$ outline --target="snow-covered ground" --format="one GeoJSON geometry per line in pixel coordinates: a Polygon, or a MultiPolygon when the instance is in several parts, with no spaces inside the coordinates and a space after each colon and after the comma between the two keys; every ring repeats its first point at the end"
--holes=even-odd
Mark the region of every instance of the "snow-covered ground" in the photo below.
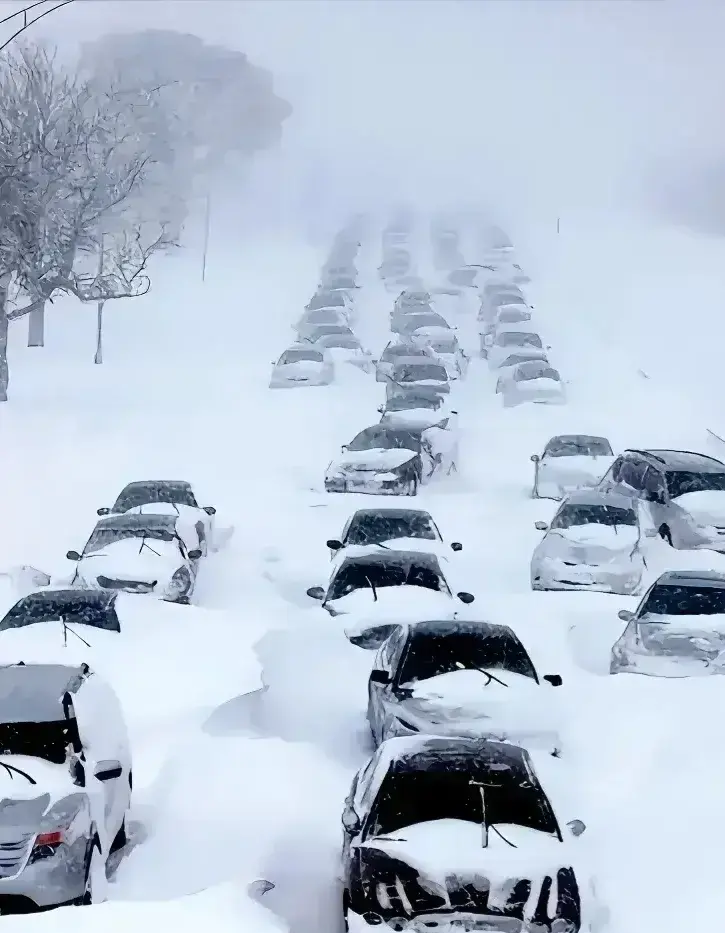
{"type": "MultiPolygon", "coordinates": [[[[383,386],[353,370],[329,388],[269,391],[270,366],[293,336],[290,326],[314,288],[323,254],[288,237],[240,238],[213,252],[208,281],[202,285],[196,255],[181,255],[164,263],[150,297],[107,309],[106,363],[93,366],[93,310],[60,307],[49,314],[46,349],[22,348],[23,324],[13,333],[11,400],[0,412],[4,454],[0,466],[4,503],[0,563],[62,567],[66,550],[82,545],[97,516],[127,480],[162,477],[190,479],[236,530],[228,546],[203,564],[195,600],[201,607],[235,615],[240,633],[227,648],[240,654],[240,670],[256,653],[266,689],[173,721],[148,706],[127,710],[137,763],[131,851],[117,869],[106,905],[12,920],[59,930],[213,926],[216,931],[289,929],[290,933],[339,933],[342,925],[338,884],[341,809],[352,775],[371,751],[364,714],[370,655],[348,644],[340,624],[305,595],[306,587],[327,582],[329,554],[325,544],[364,497],[323,494],[321,477],[328,462],[357,431],[377,421],[383,386]],[[247,897],[247,885],[260,877],[277,885],[256,904],[247,897]]],[[[514,627],[541,671],[561,673],[565,755],[557,764],[561,791],[588,829],[583,841],[610,911],[612,933],[713,928],[722,911],[718,855],[725,832],[719,773],[723,732],[719,678],[695,682],[608,675],[609,648],[621,630],[617,610],[634,607],[637,599],[592,593],[531,593],[529,560],[540,535],[533,522],[551,517],[556,503],[531,500],[531,460],[552,434],[578,432],[608,435],[616,450],[628,446],[677,446],[722,455],[725,450],[706,430],[720,427],[717,353],[725,283],[725,247],[672,232],[634,228],[630,221],[562,218],[562,233],[535,227],[515,232],[531,282],[530,292],[554,361],[570,385],[568,406],[502,410],[485,363],[474,359],[468,379],[455,389],[462,431],[460,472],[421,489],[419,504],[431,511],[446,539],[464,542],[455,560],[458,586],[476,594],[475,615],[514,627]]],[[[383,348],[391,298],[376,281],[380,239],[374,230],[361,251],[360,336],[373,351],[383,348]]],[[[654,543],[653,571],[674,565],[717,566],[717,556],[676,554],[654,543]]],[[[181,678],[214,678],[214,670],[198,670],[192,643],[181,678]]],[[[425,235],[417,249],[427,262],[425,235]]]]}

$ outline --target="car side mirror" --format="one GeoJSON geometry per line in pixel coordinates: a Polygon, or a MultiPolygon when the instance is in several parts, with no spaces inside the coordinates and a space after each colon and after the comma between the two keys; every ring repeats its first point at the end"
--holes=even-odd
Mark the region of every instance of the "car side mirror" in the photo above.
{"type": "Polygon", "coordinates": [[[202,556],[202,552],[199,548],[188,551],[188,557],[193,560],[199,560],[202,556]]]}
{"type": "Polygon", "coordinates": [[[326,546],[332,550],[336,551],[342,549],[343,545],[341,541],[337,539],[327,539],[326,546]]]}
{"type": "Polygon", "coordinates": [[[342,818],[342,824],[347,833],[351,835],[355,835],[360,831],[361,825],[359,818],[353,809],[349,806],[343,811],[342,818]]]}
{"type": "Polygon", "coordinates": [[[370,675],[369,680],[370,683],[375,683],[381,685],[388,685],[391,679],[390,675],[387,671],[379,670],[373,670],[370,675]]]}
{"type": "Polygon", "coordinates": [[[462,543],[458,542],[452,542],[450,546],[452,551],[457,552],[458,552],[462,551],[463,547],[462,543]]]}
{"type": "Polygon", "coordinates": [[[121,763],[116,760],[103,760],[98,763],[94,771],[94,775],[96,779],[103,782],[119,778],[122,774],[123,770],[121,763]]]}
{"type": "Polygon", "coordinates": [[[321,601],[323,600],[325,595],[325,591],[323,587],[319,586],[314,586],[307,589],[306,592],[309,597],[316,600],[321,601]]]}
{"type": "Polygon", "coordinates": [[[561,675],[557,674],[547,674],[543,676],[543,680],[549,683],[551,686],[556,687],[560,686],[564,683],[561,675]]]}
{"type": "Polygon", "coordinates": [[[536,521],[533,526],[538,530],[544,532],[548,529],[547,523],[543,521],[536,521]]]}
{"type": "Polygon", "coordinates": [[[383,623],[376,626],[372,625],[359,631],[351,630],[346,630],[345,635],[351,644],[364,650],[373,650],[377,651],[393,633],[398,626],[394,623],[383,623]]]}
{"type": "Polygon", "coordinates": [[[456,593],[458,599],[465,604],[468,605],[474,602],[475,598],[472,594],[464,591],[456,593]]]}
{"type": "Polygon", "coordinates": [[[534,455],[531,455],[530,460],[535,463],[539,462],[541,458],[540,457],[540,456],[536,454],[532,454],[534,455]]]}
{"type": "Polygon", "coordinates": [[[341,444],[341,450],[342,452],[346,452],[348,450],[348,446],[347,444],[343,444],[342,446],[341,444]]]}
{"type": "Polygon", "coordinates": [[[586,824],[582,820],[576,819],[575,820],[569,821],[566,825],[570,832],[573,836],[577,837],[581,835],[586,831],[586,824]]]}
{"type": "Polygon", "coordinates": [[[216,514],[216,508],[212,506],[207,506],[203,508],[203,511],[208,515],[212,516],[216,514]]]}
{"type": "Polygon", "coordinates": [[[78,561],[81,559],[81,555],[77,551],[73,550],[69,550],[66,554],[66,559],[73,561],[78,561]]]}
{"type": "Polygon", "coordinates": [[[105,516],[110,514],[111,510],[110,508],[106,507],[102,507],[97,509],[97,515],[101,516],[105,516]]]}
{"type": "Polygon", "coordinates": [[[623,621],[628,623],[632,621],[635,617],[635,613],[629,610],[620,610],[618,613],[618,618],[623,621]]]}

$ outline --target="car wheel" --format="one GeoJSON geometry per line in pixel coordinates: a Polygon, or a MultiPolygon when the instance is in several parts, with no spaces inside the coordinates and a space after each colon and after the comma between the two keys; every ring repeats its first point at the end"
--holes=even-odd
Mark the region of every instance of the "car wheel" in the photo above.
{"type": "Polygon", "coordinates": [[[663,523],[658,530],[660,537],[668,543],[670,547],[674,547],[671,531],[667,525],[663,523]]]}

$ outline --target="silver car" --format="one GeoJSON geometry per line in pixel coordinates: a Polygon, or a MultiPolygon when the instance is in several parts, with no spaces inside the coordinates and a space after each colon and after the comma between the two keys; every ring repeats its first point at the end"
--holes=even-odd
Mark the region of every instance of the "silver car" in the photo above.
{"type": "Polygon", "coordinates": [[[26,663],[0,667],[0,780],[3,798],[0,807],[0,912],[23,913],[69,904],[88,904],[104,899],[108,857],[126,844],[126,818],[131,796],[131,760],[125,722],[115,693],[86,666],[26,663]]]}
{"type": "Polygon", "coordinates": [[[641,551],[642,537],[636,503],[622,496],[604,494],[600,491],[588,490],[575,493],[562,502],[549,526],[542,522],[535,522],[536,528],[546,533],[534,551],[531,563],[531,586],[533,590],[591,590],[627,595],[632,594],[639,587],[645,567],[645,559],[641,551]]]}
{"type": "Polygon", "coordinates": [[[634,612],[621,610],[618,617],[627,625],[611,651],[610,674],[627,672],[664,677],[682,677],[725,673],[725,575],[708,571],[670,571],[661,575],[647,592],[634,612]]]}

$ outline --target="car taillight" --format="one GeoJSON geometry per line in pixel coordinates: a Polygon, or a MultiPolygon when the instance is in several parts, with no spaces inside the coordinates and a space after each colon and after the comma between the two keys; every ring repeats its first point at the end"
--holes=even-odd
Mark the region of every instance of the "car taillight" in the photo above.
{"type": "Polygon", "coordinates": [[[63,843],[64,839],[64,832],[59,830],[49,832],[39,833],[36,837],[34,844],[34,848],[47,847],[54,847],[63,843]]]}

